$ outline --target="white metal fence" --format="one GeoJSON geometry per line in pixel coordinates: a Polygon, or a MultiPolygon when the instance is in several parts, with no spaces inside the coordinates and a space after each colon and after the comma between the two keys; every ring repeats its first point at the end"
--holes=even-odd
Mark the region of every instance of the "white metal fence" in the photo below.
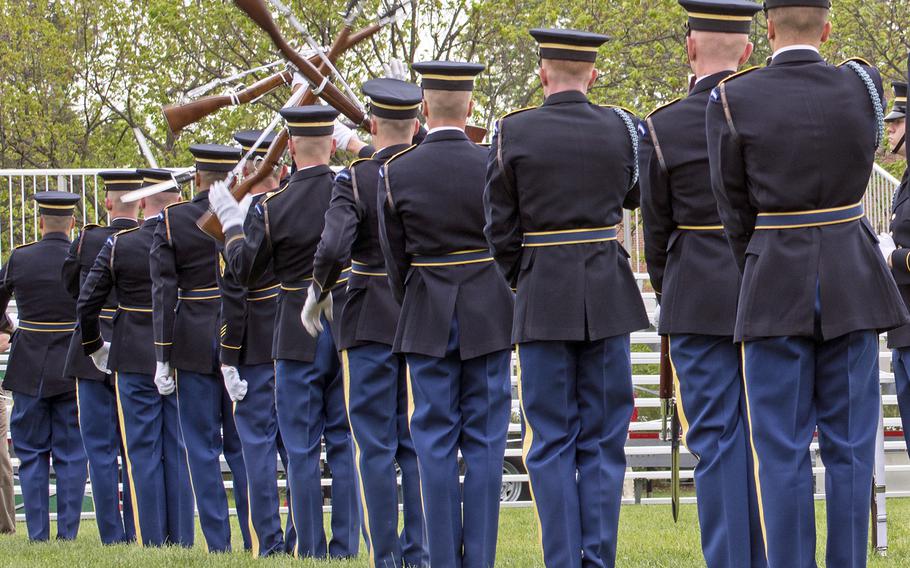
{"type": "MultiPolygon", "coordinates": [[[[630,437],[625,451],[630,465],[625,477],[640,484],[670,480],[670,447],[656,438],[660,424],[658,416],[660,402],[656,394],[659,384],[659,337],[654,330],[632,334],[633,383],[636,391],[635,405],[639,413],[639,420],[630,425],[630,437]]],[[[10,224],[0,230],[0,244],[5,252],[12,246],[36,237],[33,228],[25,229],[16,224],[23,217],[34,219],[34,211],[25,204],[26,197],[37,191],[59,188],[80,193],[84,196],[83,220],[93,222],[102,216],[97,206],[103,201],[96,170],[58,170],[39,172],[28,170],[0,170],[0,204],[8,202],[8,213],[3,215],[2,222],[10,224]],[[4,188],[17,188],[7,196],[1,196],[4,188]]],[[[876,165],[865,202],[867,216],[878,231],[886,230],[890,214],[891,197],[898,181],[876,165]]],[[[903,437],[885,437],[884,448],[889,457],[886,474],[889,485],[887,497],[910,497],[910,466],[903,437]]],[[[897,412],[890,352],[882,348],[880,355],[885,430],[894,432],[902,427],[897,412]]],[[[630,251],[640,287],[646,289],[640,218],[636,213],[628,213],[624,231],[625,242],[630,251]]],[[[505,468],[504,484],[511,484],[510,500],[503,504],[507,507],[526,507],[531,505],[524,487],[529,480],[523,469],[505,468]]],[[[816,499],[824,498],[824,466],[819,459],[817,442],[811,448],[816,479],[816,499]]],[[[662,504],[670,503],[667,496],[636,495],[625,497],[623,503],[662,504]]],[[[685,470],[680,474],[683,481],[693,480],[694,459],[683,448],[685,470]]],[[[520,463],[520,444],[510,443],[505,455],[506,462],[520,463]]],[[[650,312],[654,307],[655,301],[653,292],[643,291],[642,295],[650,312]]],[[[520,437],[520,427],[516,420],[510,427],[510,440],[515,441],[520,437]]],[[[0,370],[5,369],[7,355],[0,356],[0,370]]],[[[694,503],[694,497],[683,497],[683,503],[694,503]]],[[[225,487],[232,488],[232,482],[226,480],[225,487]]],[[[86,518],[92,518],[92,513],[85,513],[86,518]]]]}

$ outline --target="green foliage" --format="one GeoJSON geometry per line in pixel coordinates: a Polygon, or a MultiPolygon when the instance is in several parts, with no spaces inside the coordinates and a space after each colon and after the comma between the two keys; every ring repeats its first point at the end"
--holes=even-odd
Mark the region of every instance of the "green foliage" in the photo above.
{"type": "MultiPolygon", "coordinates": [[[[18,0],[0,5],[0,167],[133,167],[145,164],[132,131],[140,128],[160,163],[174,167],[189,163],[188,144],[201,141],[228,142],[236,129],[265,126],[289,93],[282,88],[258,103],[223,110],[191,127],[177,141],[167,130],[160,107],[184,100],[187,92],[201,84],[279,59],[268,38],[228,0],[95,0],[89,3],[66,0],[18,0]]],[[[606,33],[614,39],[602,48],[598,65],[601,76],[591,95],[596,101],[624,106],[642,114],[684,93],[689,72],[685,51],[684,13],[675,0],[425,0],[414,5],[405,18],[347,53],[338,64],[355,91],[364,80],[381,74],[381,63],[394,56],[408,61],[436,58],[461,58],[484,62],[489,67],[478,82],[476,123],[490,128],[497,117],[512,109],[540,103],[542,95],[536,76],[536,47],[526,29],[537,26],[566,26],[606,33]]],[[[840,0],[832,12],[835,34],[823,51],[832,60],[861,55],[881,67],[886,78],[902,77],[907,53],[910,3],[882,0],[840,0]]],[[[341,28],[346,0],[285,0],[318,43],[328,46],[341,28]]],[[[754,26],[755,53],[750,64],[760,64],[768,54],[763,15],[754,26]]],[[[364,0],[364,11],[353,27],[364,26],[389,5],[390,0],[364,0]]],[[[306,46],[282,16],[274,18],[297,48],[306,46]]],[[[264,76],[265,72],[241,81],[247,85],[264,76]]]]}

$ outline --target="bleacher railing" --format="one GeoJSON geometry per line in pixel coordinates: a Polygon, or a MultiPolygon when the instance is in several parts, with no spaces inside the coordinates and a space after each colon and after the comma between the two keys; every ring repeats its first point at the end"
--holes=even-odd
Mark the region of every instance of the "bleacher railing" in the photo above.
{"type": "MultiPolygon", "coordinates": [[[[657,414],[660,404],[656,394],[659,383],[659,337],[654,330],[632,333],[633,382],[636,395],[635,406],[639,413],[639,419],[630,425],[630,436],[625,450],[630,465],[625,478],[642,484],[670,479],[670,446],[657,437],[660,422],[657,414]]],[[[13,246],[31,240],[37,236],[37,228],[20,226],[20,219],[34,219],[34,209],[26,203],[27,197],[37,191],[65,189],[84,196],[83,221],[94,222],[101,218],[103,195],[97,174],[99,170],[0,170],[0,220],[8,225],[0,228],[0,245],[3,255],[13,246]]],[[[906,445],[897,431],[902,427],[897,411],[890,352],[882,347],[880,354],[882,401],[885,412],[884,427],[891,435],[885,437],[884,448],[891,457],[906,457],[906,445]]],[[[899,181],[876,165],[865,200],[867,216],[877,231],[887,230],[892,196],[899,181]]],[[[632,262],[648,311],[653,310],[655,305],[654,293],[647,291],[640,218],[637,212],[626,212],[623,230],[623,240],[632,257],[632,262]]],[[[504,484],[520,484],[518,498],[502,503],[506,507],[527,507],[532,505],[524,488],[529,479],[523,468],[517,473],[504,466],[504,484]]],[[[824,466],[818,456],[818,443],[813,443],[810,449],[813,456],[813,473],[816,477],[816,499],[824,499],[824,466]]],[[[520,463],[521,451],[520,444],[513,443],[520,437],[520,424],[514,419],[509,431],[510,443],[504,456],[507,461],[520,463]]],[[[635,496],[626,495],[622,503],[668,504],[669,495],[649,496],[636,492],[635,496]]],[[[910,463],[890,463],[885,467],[887,477],[910,473],[910,463]]],[[[693,478],[694,460],[683,447],[684,463],[681,479],[687,481],[693,478]]],[[[889,490],[886,497],[910,497],[910,490],[889,490]]],[[[7,356],[0,353],[0,371],[5,369],[7,356]]],[[[694,495],[682,498],[683,503],[694,503],[694,495]]],[[[225,488],[233,488],[232,481],[226,480],[225,488]]],[[[93,513],[85,513],[84,518],[93,518],[93,513]]],[[[331,480],[323,479],[323,485],[328,486],[331,480]]],[[[286,482],[281,478],[279,485],[284,488],[286,482]]],[[[223,471],[228,471],[222,457],[223,471]]]]}

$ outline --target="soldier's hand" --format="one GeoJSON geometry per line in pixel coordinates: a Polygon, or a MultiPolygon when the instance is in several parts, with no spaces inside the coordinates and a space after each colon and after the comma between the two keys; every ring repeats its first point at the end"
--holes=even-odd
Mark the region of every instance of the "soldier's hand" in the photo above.
{"type": "Polygon", "coordinates": [[[654,311],[651,315],[649,319],[651,324],[655,329],[659,328],[661,307],[658,303],[654,311]]]}
{"type": "Polygon", "coordinates": [[[386,78],[404,81],[408,81],[408,73],[404,63],[399,59],[395,58],[390,60],[388,64],[383,64],[384,77],[386,78]]]}
{"type": "Polygon", "coordinates": [[[10,334],[14,333],[18,329],[19,325],[19,319],[17,315],[9,312],[7,312],[6,315],[9,322],[9,330],[10,334]]]}
{"type": "Polygon", "coordinates": [[[351,147],[351,143],[356,137],[356,142],[360,142],[362,148],[362,142],[356,136],[354,131],[340,121],[336,120],[334,125],[333,138],[336,141],[336,150],[353,151],[351,147]]]}
{"type": "Polygon", "coordinates": [[[108,367],[108,362],[111,343],[106,341],[104,341],[101,347],[93,353],[90,356],[96,368],[97,368],[102,372],[107,374],[111,373],[108,367]]]}
{"type": "Polygon", "coordinates": [[[886,262],[890,267],[891,256],[897,248],[892,236],[887,233],[882,233],[879,237],[879,248],[886,262]]]}
{"type": "Polygon", "coordinates": [[[10,347],[10,335],[5,333],[0,333],[0,352],[6,352],[10,347]]]}
{"type": "Polygon", "coordinates": [[[228,187],[223,181],[218,181],[211,186],[209,192],[209,197],[210,207],[212,211],[218,218],[221,223],[223,231],[236,227],[242,227],[245,216],[245,212],[241,210],[240,204],[235,200],[228,187]]]}
{"type": "Polygon", "coordinates": [[[321,319],[322,311],[315,285],[313,283],[308,289],[306,302],[301,314],[301,320],[307,332],[314,338],[318,336],[324,329],[321,319]]]}
{"type": "Polygon", "coordinates": [[[160,362],[156,362],[156,368],[154,381],[159,393],[163,396],[167,396],[173,393],[176,387],[175,381],[172,376],[172,372],[168,363],[160,362]]]}
{"type": "Polygon", "coordinates": [[[225,387],[232,402],[242,401],[246,396],[248,389],[248,383],[240,378],[239,373],[236,367],[226,365],[222,365],[221,368],[225,387]]]}

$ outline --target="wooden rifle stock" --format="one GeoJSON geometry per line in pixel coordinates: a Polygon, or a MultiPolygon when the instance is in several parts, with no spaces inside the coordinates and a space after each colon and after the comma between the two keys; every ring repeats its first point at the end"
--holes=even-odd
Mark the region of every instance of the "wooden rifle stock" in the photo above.
{"type": "Polygon", "coordinates": [[[469,139],[476,144],[482,143],[486,136],[488,131],[485,128],[471,125],[467,125],[465,128],[465,132],[469,139]]]}
{"type": "MultiPolygon", "coordinates": [[[[271,144],[262,162],[254,173],[246,178],[232,189],[232,194],[238,202],[246,196],[252,189],[256,185],[265,179],[272,169],[278,165],[287,147],[289,138],[288,130],[284,128],[275,138],[271,144]]],[[[347,24],[339,33],[326,56],[328,60],[334,63],[341,54],[355,43],[351,41],[351,28],[347,24]]],[[[224,236],[220,222],[216,216],[210,211],[206,211],[197,221],[197,225],[201,230],[217,240],[223,242],[224,236]]],[[[313,94],[312,88],[307,90],[298,106],[313,105],[317,100],[317,96],[313,94]]],[[[370,34],[363,36],[359,41],[378,31],[379,27],[370,34]]]]}
{"type": "Polygon", "coordinates": [[[275,46],[292,65],[313,84],[320,88],[319,96],[358,126],[369,129],[369,120],[363,110],[340,91],[335,85],[328,81],[324,77],[314,65],[299,55],[287,42],[282,35],[265,4],[262,0],[234,0],[235,4],[243,11],[264,31],[269,35],[275,46]]]}
{"type": "Polygon", "coordinates": [[[242,104],[246,104],[267,94],[285,84],[290,84],[293,78],[293,72],[285,70],[262,79],[233,95],[223,95],[207,96],[182,105],[169,105],[162,109],[168,126],[175,137],[188,125],[193,124],[225,107],[242,104]]]}

